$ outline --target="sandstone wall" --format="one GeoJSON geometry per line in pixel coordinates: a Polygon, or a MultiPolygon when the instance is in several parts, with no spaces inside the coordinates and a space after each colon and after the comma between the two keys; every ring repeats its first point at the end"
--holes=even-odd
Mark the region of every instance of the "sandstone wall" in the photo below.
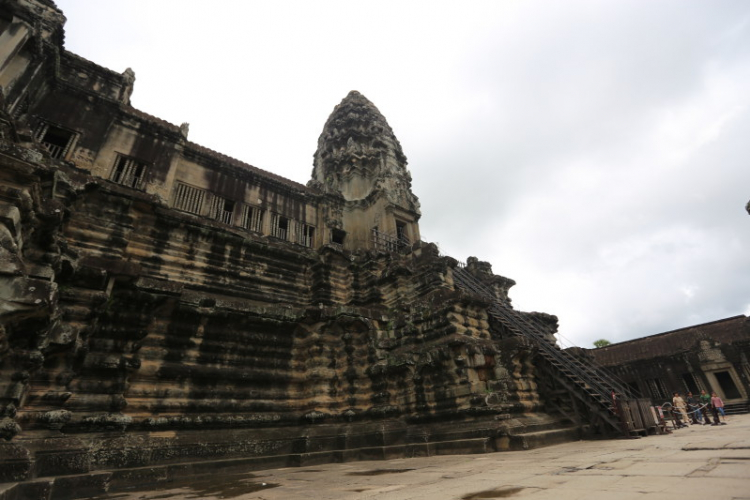
{"type": "Polygon", "coordinates": [[[356,448],[388,443],[380,430],[374,438],[368,424],[387,421],[400,430],[392,436],[393,444],[414,441],[446,440],[456,428],[438,429],[449,422],[482,422],[483,435],[503,433],[497,419],[526,418],[539,408],[532,367],[525,360],[534,351],[528,346],[509,345],[488,321],[485,302],[458,292],[451,284],[452,259],[439,256],[434,246],[420,244],[407,254],[377,253],[348,254],[332,247],[317,251],[185,215],[163,206],[156,198],[100,180],[65,165],[30,165],[11,156],[19,151],[6,151],[3,186],[19,186],[17,201],[4,203],[5,213],[17,209],[26,232],[16,227],[14,240],[22,250],[3,254],[17,266],[2,275],[5,284],[19,283],[15,311],[5,311],[2,371],[5,436],[16,453],[29,452],[19,477],[190,460],[356,448]],[[45,465],[36,448],[45,449],[63,462],[45,465]],[[323,430],[327,438],[311,442],[308,435],[323,430]],[[104,442],[95,436],[106,436],[106,452],[97,452],[104,442]]]}
{"type": "MultiPolygon", "coordinates": [[[[0,212],[0,438],[0,482],[119,469],[135,481],[173,465],[222,460],[254,466],[292,465],[319,461],[524,448],[538,441],[519,436],[530,430],[554,430],[566,426],[564,417],[548,415],[538,394],[534,344],[512,334],[487,312],[491,297],[509,308],[512,281],[492,274],[489,264],[471,260],[468,268],[495,293],[485,298],[460,291],[452,280],[457,261],[439,254],[436,246],[419,241],[419,211],[402,149],[383,116],[363,95],[353,91],[336,108],[323,129],[316,154],[313,179],[307,187],[190,142],[187,124],[175,126],[130,106],[135,76],[130,68],[118,74],[68,52],[63,48],[63,17],[51,1],[12,0],[0,17],[0,39],[13,49],[0,51],[0,212]]],[[[537,314],[528,317],[552,336],[555,318],[537,314]]]]}

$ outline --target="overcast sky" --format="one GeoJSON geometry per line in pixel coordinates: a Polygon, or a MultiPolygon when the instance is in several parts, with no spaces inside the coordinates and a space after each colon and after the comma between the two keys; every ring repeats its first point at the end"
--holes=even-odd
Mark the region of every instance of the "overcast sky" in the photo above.
{"type": "Polygon", "coordinates": [[[491,262],[495,272],[518,282],[510,294],[516,309],[556,314],[565,343],[590,347],[599,337],[617,342],[750,312],[750,217],[744,208],[750,197],[750,1],[406,1],[327,1],[55,0],[66,16],[66,48],[118,73],[131,66],[137,75],[132,105],[175,124],[190,122],[190,140],[302,183],[308,182],[318,137],[330,112],[350,90],[359,90],[381,110],[402,144],[422,207],[422,239],[438,243],[443,252],[464,261],[470,254],[491,262]]]}

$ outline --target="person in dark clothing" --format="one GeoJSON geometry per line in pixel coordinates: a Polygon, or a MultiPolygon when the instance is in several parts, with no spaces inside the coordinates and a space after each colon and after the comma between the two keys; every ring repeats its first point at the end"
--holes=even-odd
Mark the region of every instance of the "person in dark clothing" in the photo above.
{"type": "Polygon", "coordinates": [[[703,419],[702,414],[700,411],[700,404],[697,398],[696,399],[690,391],[687,394],[686,402],[688,406],[689,414],[692,424],[697,424],[702,423],[703,419]]]}

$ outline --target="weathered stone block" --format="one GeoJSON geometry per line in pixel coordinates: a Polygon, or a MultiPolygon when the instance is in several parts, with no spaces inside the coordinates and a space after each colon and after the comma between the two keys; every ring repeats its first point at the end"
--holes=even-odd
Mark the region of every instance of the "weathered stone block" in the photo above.
{"type": "Polygon", "coordinates": [[[17,443],[7,442],[0,442],[0,483],[9,482],[22,481],[31,477],[32,459],[32,455],[30,451],[17,443]]]}
{"type": "Polygon", "coordinates": [[[101,495],[107,492],[111,476],[110,472],[102,472],[98,473],[90,473],[90,474],[59,477],[54,480],[51,497],[51,500],[65,500],[83,498],[90,496],[101,495]]]}

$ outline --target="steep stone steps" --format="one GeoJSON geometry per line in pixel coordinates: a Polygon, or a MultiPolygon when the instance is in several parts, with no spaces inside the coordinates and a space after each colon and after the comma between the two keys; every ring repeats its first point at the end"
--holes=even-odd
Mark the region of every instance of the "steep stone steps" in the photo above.
{"type": "Polygon", "coordinates": [[[581,429],[577,426],[570,426],[568,427],[515,434],[509,434],[508,438],[509,450],[524,450],[565,443],[581,439],[581,429]]]}
{"type": "Polygon", "coordinates": [[[466,269],[457,266],[453,272],[454,280],[459,287],[468,292],[476,294],[490,301],[489,314],[515,335],[533,339],[539,348],[539,352],[552,368],[560,374],[558,381],[592,410],[612,430],[617,432],[621,431],[620,423],[611,410],[610,390],[620,394],[627,393],[619,384],[602,371],[595,368],[562,351],[555,345],[529,321],[518,312],[497,300],[493,293],[466,269]]]}
{"type": "Polygon", "coordinates": [[[725,413],[729,415],[741,414],[745,414],[750,413],[750,401],[742,401],[744,402],[729,404],[725,404],[725,413]]]}

